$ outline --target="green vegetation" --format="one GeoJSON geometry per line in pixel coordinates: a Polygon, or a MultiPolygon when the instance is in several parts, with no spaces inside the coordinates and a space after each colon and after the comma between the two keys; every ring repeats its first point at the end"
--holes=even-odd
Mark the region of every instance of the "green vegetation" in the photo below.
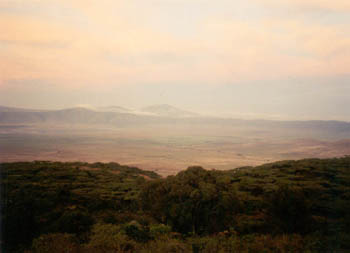
{"type": "Polygon", "coordinates": [[[7,163],[1,164],[2,245],[4,252],[54,252],[236,252],[343,252],[350,251],[350,157],[329,159],[308,159],[297,161],[283,161],[255,167],[248,167],[227,171],[205,170],[200,167],[190,167],[174,176],[162,178],[155,173],[113,163],[81,163],[37,162],[7,163]]]}

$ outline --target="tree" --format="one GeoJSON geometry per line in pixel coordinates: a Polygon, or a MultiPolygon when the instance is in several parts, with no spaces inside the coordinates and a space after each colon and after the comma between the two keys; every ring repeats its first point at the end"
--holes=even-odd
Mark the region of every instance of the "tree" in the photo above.
{"type": "Polygon", "coordinates": [[[276,229],[286,233],[306,233],[311,228],[310,224],[312,220],[311,215],[311,207],[310,203],[307,199],[304,194],[301,190],[291,188],[286,185],[279,187],[272,195],[268,200],[268,207],[267,212],[270,222],[274,225],[276,229]]]}
{"type": "Polygon", "coordinates": [[[230,226],[228,217],[232,217],[239,209],[239,201],[235,194],[234,190],[227,185],[217,183],[217,178],[214,172],[207,171],[200,167],[190,167],[185,171],[181,172],[176,176],[150,183],[145,186],[140,195],[140,199],[143,209],[149,213],[160,222],[170,225],[176,231],[182,233],[187,233],[206,234],[221,231],[230,226]]]}

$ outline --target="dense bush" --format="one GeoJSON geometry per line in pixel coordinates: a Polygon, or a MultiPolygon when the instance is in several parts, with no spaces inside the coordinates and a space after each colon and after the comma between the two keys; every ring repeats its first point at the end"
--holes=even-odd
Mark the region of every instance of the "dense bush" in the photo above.
{"type": "Polygon", "coordinates": [[[93,224],[93,220],[91,216],[87,213],[86,213],[79,211],[74,210],[70,210],[65,212],[64,212],[60,218],[55,222],[54,223],[55,230],[65,233],[80,234],[85,232],[86,231],[90,230],[90,226],[93,224]]]}
{"type": "Polygon", "coordinates": [[[89,243],[85,246],[85,250],[89,252],[130,252],[135,250],[136,244],[133,240],[129,239],[127,235],[121,230],[119,226],[110,224],[96,224],[92,229],[92,234],[89,243]]]}
{"type": "Polygon", "coordinates": [[[241,206],[240,200],[237,197],[234,189],[224,184],[217,184],[217,179],[214,172],[207,171],[200,167],[190,167],[185,171],[180,173],[175,177],[169,177],[165,180],[152,182],[145,186],[141,192],[140,199],[144,210],[154,216],[158,221],[170,225],[176,232],[201,234],[218,232],[227,228],[232,220],[232,216],[240,210],[241,206]]]}
{"type": "Polygon", "coordinates": [[[301,190],[293,189],[287,186],[288,185],[283,185],[276,190],[271,196],[268,200],[268,205],[267,212],[269,221],[273,228],[280,230],[276,232],[289,233],[304,233],[309,232],[314,227],[312,223],[311,210],[311,204],[304,194],[301,190]]]}
{"type": "Polygon", "coordinates": [[[81,252],[81,248],[77,240],[74,235],[68,234],[56,233],[54,234],[45,234],[33,240],[32,249],[33,253],[76,253],[81,252]]]}
{"type": "Polygon", "coordinates": [[[1,164],[1,184],[2,252],[98,252],[346,252],[350,250],[350,216],[348,211],[350,207],[350,157],[331,159],[309,159],[297,161],[283,161],[256,167],[246,167],[227,171],[205,170],[200,167],[191,167],[173,176],[162,178],[153,173],[131,168],[114,163],[104,164],[38,162],[1,164]]]}

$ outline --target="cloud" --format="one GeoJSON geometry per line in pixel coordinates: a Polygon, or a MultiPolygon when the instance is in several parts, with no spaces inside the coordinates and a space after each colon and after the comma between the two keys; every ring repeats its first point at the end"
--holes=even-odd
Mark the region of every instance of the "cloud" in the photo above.
{"type": "Polygon", "coordinates": [[[333,11],[350,11],[350,2],[346,0],[335,0],[331,1],[327,0],[306,0],[308,1],[300,0],[254,0],[259,3],[264,4],[270,6],[280,6],[288,8],[310,9],[321,9],[333,11]]]}
{"type": "Polygon", "coordinates": [[[1,2],[2,14],[0,18],[0,47],[5,48],[0,53],[0,78],[4,86],[4,80],[21,79],[35,79],[48,80],[67,87],[99,86],[108,85],[112,86],[121,85],[159,83],[187,83],[214,84],[233,83],[239,81],[280,79],[291,77],[340,75],[349,73],[350,49],[350,27],[348,23],[326,25],[316,19],[313,23],[298,19],[289,15],[282,17],[268,17],[263,9],[275,7],[326,8],[334,10],[348,10],[348,2],[337,0],[330,4],[326,1],[291,1],[257,0],[248,3],[224,1],[220,4],[205,0],[187,1],[182,0],[152,1],[67,1],[12,0],[1,2]],[[244,8],[244,13],[237,13],[238,6],[244,8]],[[48,9],[54,18],[44,13],[48,9]]]}

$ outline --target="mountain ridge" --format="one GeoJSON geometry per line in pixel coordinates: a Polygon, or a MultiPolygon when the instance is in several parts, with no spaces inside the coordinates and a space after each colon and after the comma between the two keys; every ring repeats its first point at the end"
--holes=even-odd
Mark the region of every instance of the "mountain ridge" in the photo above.
{"type": "Polygon", "coordinates": [[[229,118],[210,116],[205,116],[192,112],[184,110],[168,105],[163,104],[144,107],[139,111],[117,106],[111,106],[94,109],[80,106],[54,110],[49,110],[31,109],[16,107],[0,106],[0,123],[31,123],[54,122],[80,123],[94,123],[106,124],[115,123],[136,123],[134,122],[145,123],[148,121],[154,123],[165,123],[184,122],[197,124],[208,123],[213,124],[230,125],[234,124],[243,126],[254,125],[263,126],[294,127],[298,128],[303,127],[325,127],[335,129],[339,131],[348,131],[350,128],[350,122],[334,120],[290,120],[286,121],[280,120],[273,120],[229,118]]]}
{"type": "Polygon", "coordinates": [[[196,113],[185,110],[183,110],[167,104],[155,104],[157,105],[153,105],[145,107],[142,108],[141,111],[153,114],[159,116],[163,116],[182,117],[187,117],[198,116],[198,114],[196,113]]]}

